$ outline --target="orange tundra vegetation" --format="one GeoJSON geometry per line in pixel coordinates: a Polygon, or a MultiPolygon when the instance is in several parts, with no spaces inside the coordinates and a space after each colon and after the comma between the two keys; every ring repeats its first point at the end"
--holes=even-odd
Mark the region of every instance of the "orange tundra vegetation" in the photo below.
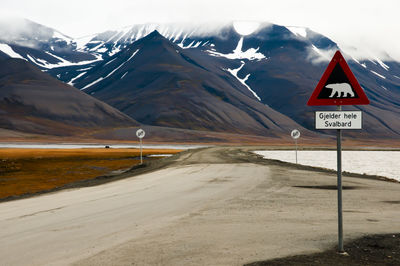
{"type": "MultiPolygon", "coordinates": [[[[91,179],[115,171],[128,169],[140,162],[140,149],[10,149],[0,149],[0,200],[8,197],[34,193],[49,190],[71,183],[83,180],[91,179]]],[[[159,154],[175,154],[182,150],[162,149],[143,149],[143,156],[159,154]]]]}

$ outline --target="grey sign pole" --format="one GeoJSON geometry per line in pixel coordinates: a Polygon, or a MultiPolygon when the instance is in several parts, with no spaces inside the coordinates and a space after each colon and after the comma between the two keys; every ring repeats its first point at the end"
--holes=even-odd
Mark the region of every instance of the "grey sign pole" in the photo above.
{"type": "Polygon", "coordinates": [[[140,141],[140,164],[143,164],[142,147],[142,139],[145,135],[145,131],[142,129],[138,129],[136,132],[136,134],[140,141]]]}
{"type": "MultiPolygon", "coordinates": [[[[337,185],[338,207],[338,250],[341,254],[345,252],[343,246],[343,224],[342,203],[342,155],[341,140],[342,132],[341,134],[341,129],[337,129],[337,185]]],[[[341,106],[338,106],[338,111],[341,111],[341,106]]]]}
{"type": "MultiPolygon", "coordinates": [[[[333,57],[307,103],[310,106],[337,106],[337,113],[341,113],[342,105],[368,105],[370,102],[351,70],[341,52],[338,50],[333,57]],[[341,71],[336,71],[337,67],[341,71]]],[[[343,225],[342,202],[342,157],[341,138],[342,136],[341,129],[361,129],[362,122],[361,117],[361,113],[355,114],[354,112],[350,117],[354,116],[354,120],[357,125],[351,125],[350,121],[343,121],[342,119],[347,120],[346,116],[343,112],[343,117],[339,114],[334,114],[334,117],[330,118],[323,116],[323,112],[319,112],[322,117],[316,117],[316,129],[328,129],[330,122],[326,123],[326,119],[335,119],[339,126],[334,126],[337,131],[337,182],[338,204],[338,251],[341,253],[345,253],[343,246],[343,225]],[[359,119],[356,119],[358,115],[359,119]]]]}
{"type": "Polygon", "coordinates": [[[295,143],[295,156],[296,164],[298,163],[297,154],[298,147],[297,146],[297,140],[300,136],[300,131],[296,129],[294,129],[291,133],[291,137],[294,139],[295,143]]]}
{"type": "Polygon", "coordinates": [[[140,138],[140,164],[143,164],[142,147],[142,138],[140,138]]]}

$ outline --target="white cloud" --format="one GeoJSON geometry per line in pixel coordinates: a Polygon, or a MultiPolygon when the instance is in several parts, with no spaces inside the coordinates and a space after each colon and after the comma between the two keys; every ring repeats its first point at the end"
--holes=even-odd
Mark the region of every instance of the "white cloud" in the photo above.
{"type": "Polygon", "coordinates": [[[366,47],[374,53],[385,50],[392,56],[400,61],[400,25],[397,18],[400,7],[400,1],[394,0],[373,1],[369,0],[340,0],[332,1],[328,4],[317,0],[309,0],[305,1],[291,0],[268,1],[262,0],[248,0],[243,2],[228,0],[204,0],[200,1],[185,0],[133,0],[84,0],[55,1],[51,0],[2,0],[2,13],[17,15],[24,17],[54,28],[70,36],[77,37],[112,28],[116,28],[139,23],[152,22],[204,22],[241,20],[264,21],[291,26],[304,26],[326,35],[339,43],[344,43],[357,47],[366,47]]]}

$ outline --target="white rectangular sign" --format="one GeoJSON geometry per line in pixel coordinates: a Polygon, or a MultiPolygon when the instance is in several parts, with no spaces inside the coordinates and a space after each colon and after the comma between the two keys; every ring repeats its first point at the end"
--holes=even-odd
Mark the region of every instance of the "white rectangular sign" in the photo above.
{"type": "Polygon", "coordinates": [[[315,123],[316,129],[362,129],[362,111],[315,111],[315,123]]]}

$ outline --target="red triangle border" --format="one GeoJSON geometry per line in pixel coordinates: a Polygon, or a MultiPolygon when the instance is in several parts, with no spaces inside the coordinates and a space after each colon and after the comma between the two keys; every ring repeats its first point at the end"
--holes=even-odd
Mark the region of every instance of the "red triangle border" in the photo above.
{"type": "Polygon", "coordinates": [[[350,69],[347,63],[342,55],[338,49],[333,57],[328,66],[317,85],[306,105],[312,106],[331,105],[366,105],[370,103],[370,102],[354,75],[350,69]],[[326,83],[332,72],[334,68],[339,63],[348,79],[351,85],[358,95],[358,98],[329,99],[319,99],[317,98],[326,83]]]}

